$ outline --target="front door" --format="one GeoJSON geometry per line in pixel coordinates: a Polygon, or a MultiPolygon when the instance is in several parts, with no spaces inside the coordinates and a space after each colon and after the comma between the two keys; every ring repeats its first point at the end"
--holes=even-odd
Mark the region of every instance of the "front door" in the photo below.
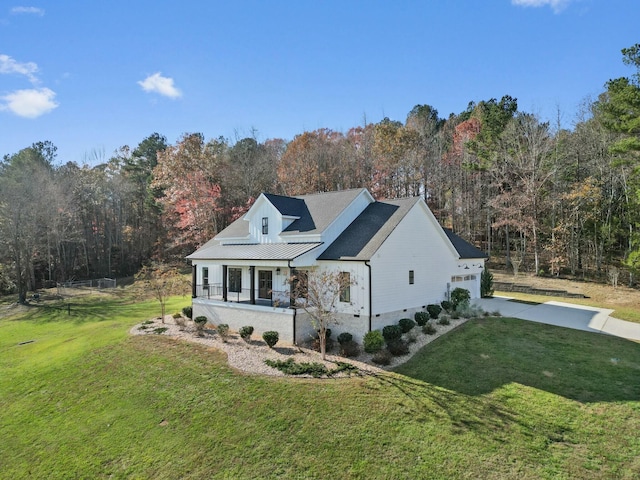
{"type": "Polygon", "coordinates": [[[261,299],[272,299],[272,270],[259,270],[258,275],[258,297],[261,299]]]}

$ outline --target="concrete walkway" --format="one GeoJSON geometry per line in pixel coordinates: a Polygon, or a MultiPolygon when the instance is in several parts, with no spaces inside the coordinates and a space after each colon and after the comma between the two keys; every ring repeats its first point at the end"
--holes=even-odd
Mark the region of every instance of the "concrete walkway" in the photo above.
{"type": "Polygon", "coordinates": [[[511,317],[558,326],[580,330],[608,334],[631,340],[640,342],[640,323],[629,322],[611,317],[613,310],[579,305],[554,301],[533,305],[520,302],[507,297],[496,297],[490,298],[476,299],[471,302],[488,312],[499,311],[503,317],[511,317]]]}

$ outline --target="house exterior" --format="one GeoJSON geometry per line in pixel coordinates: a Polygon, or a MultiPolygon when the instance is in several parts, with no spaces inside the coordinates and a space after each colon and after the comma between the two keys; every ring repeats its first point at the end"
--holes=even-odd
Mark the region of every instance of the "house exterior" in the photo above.
{"type": "Polygon", "coordinates": [[[380,328],[425,309],[426,305],[447,299],[450,291],[457,287],[469,289],[472,298],[480,297],[480,277],[486,255],[450,231],[442,228],[421,198],[407,198],[377,202],[365,188],[342,191],[294,197],[262,194],[243,217],[237,220],[188,257],[193,266],[192,299],[194,316],[205,315],[213,324],[226,323],[236,330],[245,325],[252,325],[257,333],[276,329],[284,342],[298,343],[308,340],[315,333],[303,310],[294,308],[295,300],[290,298],[289,278],[314,269],[337,271],[349,276],[352,285],[340,298],[337,325],[331,327],[335,334],[346,330],[359,342],[366,332],[380,328]]]}

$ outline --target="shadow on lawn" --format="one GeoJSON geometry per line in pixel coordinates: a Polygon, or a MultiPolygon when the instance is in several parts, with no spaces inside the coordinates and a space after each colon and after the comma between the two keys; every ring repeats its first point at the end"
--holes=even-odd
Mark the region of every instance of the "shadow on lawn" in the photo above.
{"type": "Polygon", "coordinates": [[[407,362],[395,369],[397,373],[462,394],[475,396],[487,394],[507,384],[516,383],[552,393],[581,402],[640,400],[640,383],[637,379],[640,372],[640,344],[610,336],[574,330],[509,318],[489,318],[470,321],[454,332],[438,339],[419,352],[407,362]]]}
{"type": "Polygon", "coordinates": [[[476,397],[431,385],[405,376],[386,373],[374,376],[384,388],[392,387],[406,398],[405,404],[420,421],[431,421],[435,418],[444,420],[458,433],[469,431],[488,432],[496,439],[504,439],[508,427],[515,424],[526,427],[520,419],[520,415],[508,409],[500,402],[487,397],[476,397]]]}

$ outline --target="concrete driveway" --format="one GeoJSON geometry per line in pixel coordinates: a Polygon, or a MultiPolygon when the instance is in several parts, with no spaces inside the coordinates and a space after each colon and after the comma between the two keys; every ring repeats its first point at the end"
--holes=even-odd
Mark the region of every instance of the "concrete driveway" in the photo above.
{"type": "Polygon", "coordinates": [[[631,340],[640,342],[640,324],[621,320],[609,316],[614,310],[572,304],[554,301],[533,305],[520,302],[507,297],[495,297],[472,300],[472,303],[479,306],[484,310],[490,312],[499,311],[503,317],[511,317],[558,326],[580,330],[608,334],[631,340]]]}

